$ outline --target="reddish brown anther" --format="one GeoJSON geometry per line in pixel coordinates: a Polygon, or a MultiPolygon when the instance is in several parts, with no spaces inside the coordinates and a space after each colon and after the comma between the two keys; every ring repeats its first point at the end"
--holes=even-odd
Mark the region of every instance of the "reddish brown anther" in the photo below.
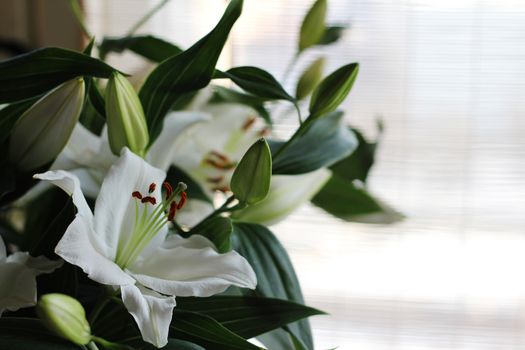
{"type": "Polygon", "coordinates": [[[226,186],[217,186],[219,187],[214,187],[213,190],[215,191],[226,192],[230,191],[230,188],[226,186]]]}
{"type": "Polygon", "coordinates": [[[170,198],[173,193],[173,189],[170,183],[169,183],[165,181],[163,184],[163,188],[165,189],[166,193],[166,199],[170,198]]]}
{"type": "Polygon", "coordinates": [[[155,183],[151,183],[149,186],[149,190],[148,191],[150,194],[154,192],[156,188],[156,184],[155,183]]]}
{"type": "Polygon", "coordinates": [[[177,204],[177,208],[178,210],[182,208],[186,202],[187,198],[187,196],[186,192],[182,192],[181,195],[181,197],[179,203],[177,204]]]}
{"type": "Polygon", "coordinates": [[[254,123],[256,120],[256,118],[252,116],[248,118],[243,125],[242,128],[243,131],[246,131],[251,128],[251,127],[254,123]]]}
{"type": "Polygon", "coordinates": [[[143,203],[149,203],[153,205],[157,204],[156,203],[156,199],[155,198],[150,196],[147,196],[141,199],[142,204],[143,203]]]}
{"type": "Polygon", "coordinates": [[[170,205],[169,213],[168,216],[168,220],[171,221],[175,218],[176,213],[177,209],[177,205],[176,202],[172,202],[170,205]]]}
{"type": "Polygon", "coordinates": [[[224,179],[224,176],[219,176],[215,177],[209,177],[205,180],[210,183],[217,184],[221,183],[224,179]]]}
{"type": "Polygon", "coordinates": [[[263,128],[263,129],[259,131],[258,136],[264,137],[265,136],[269,135],[271,131],[272,130],[268,127],[267,127],[263,128]]]}
{"type": "Polygon", "coordinates": [[[230,162],[230,159],[225,155],[219,152],[215,151],[211,151],[210,154],[216,157],[225,162],[230,162]]]}
{"type": "Polygon", "coordinates": [[[143,198],[140,192],[139,191],[136,191],[132,192],[132,197],[134,198],[141,199],[143,198]]]}

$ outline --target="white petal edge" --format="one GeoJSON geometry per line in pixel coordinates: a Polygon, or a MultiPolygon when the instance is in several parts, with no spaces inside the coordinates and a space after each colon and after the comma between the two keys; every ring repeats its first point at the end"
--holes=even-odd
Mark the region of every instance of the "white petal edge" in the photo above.
{"type": "Polygon", "coordinates": [[[135,320],[138,326],[144,340],[160,348],[166,345],[168,340],[169,327],[172,319],[173,309],[176,305],[175,298],[163,296],[142,286],[127,285],[121,287],[121,293],[123,302],[126,308],[135,320]]]}
{"type": "Polygon", "coordinates": [[[256,275],[246,259],[234,251],[223,254],[217,253],[213,244],[203,236],[195,235],[188,238],[183,238],[179,235],[171,234],[166,240],[162,246],[145,259],[138,259],[128,272],[138,281],[144,285],[160,293],[177,296],[191,296],[206,297],[223,292],[230,286],[234,285],[240,287],[254,289],[257,283],[256,275]]]}
{"type": "Polygon", "coordinates": [[[298,175],[273,175],[269,192],[266,198],[260,202],[246,208],[237,212],[231,216],[238,220],[266,225],[272,225],[284,219],[302,205],[310,200],[326,183],[330,178],[332,171],[322,168],[312,172],[298,175]]]}
{"type": "Polygon", "coordinates": [[[103,284],[116,286],[120,285],[135,284],[134,279],[129,276],[116,264],[101,253],[94,245],[93,238],[95,234],[92,229],[88,219],[78,214],[66,231],[62,238],[55,249],[55,253],[71,264],[78,266],[93,280],[103,284]]]}
{"type": "Polygon", "coordinates": [[[81,188],[79,179],[73,174],[67,171],[59,170],[55,171],[47,171],[49,172],[34,175],[33,177],[40,180],[49,181],[63,190],[69,195],[72,196],[73,202],[78,211],[78,214],[92,220],[93,214],[87,203],[81,188]]]}
{"type": "Polygon", "coordinates": [[[34,258],[25,252],[17,252],[7,257],[4,262],[0,262],[0,317],[4,310],[16,311],[20,308],[32,306],[36,304],[36,276],[45,273],[50,273],[63,264],[62,260],[56,261],[50,260],[42,256],[34,258]]]}

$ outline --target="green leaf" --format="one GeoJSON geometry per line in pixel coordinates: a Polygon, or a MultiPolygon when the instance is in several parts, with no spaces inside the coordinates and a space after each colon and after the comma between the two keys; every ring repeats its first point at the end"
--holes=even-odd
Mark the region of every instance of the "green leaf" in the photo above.
{"type": "Polygon", "coordinates": [[[296,98],[299,100],[306,98],[314,89],[321,80],[325,63],[324,57],[320,57],[311,64],[303,73],[299,79],[297,84],[296,91],[296,98]]]}
{"type": "Polygon", "coordinates": [[[273,174],[297,174],[306,173],[318,169],[322,167],[329,166],[351,154],[357,146],[357,141],[354,135],[347,127],[343,125],[343,112],[333,112],[329,114],[311,122],[309,126],[305,130],[300,128],[292,138],[286,143],[271,142],[273,158],[273,174]],[[279,149],[283,149],[282,153],[279,149]]]}
{"type": "Polygon", "coordinates": [[[187,186],[186,192],[189,199],[195,199],[204,201],[212,204],[211,200],[205,193],[199,184],[194,180],[185,172],[179,168],[173,165],[169,168],[166,179],[167,182],[175,184],[179,182],[184,182],[187,186]]]}
{"type": "Polygon", "coordinates": [[[33,244],[30,250],[31,255],[36,256],[44,255],[49,258],[59,258],[54,253],[54,249],[62,237],[69,225],[73,220],[76,212],[75,207],[72,202],[71,198],[70,198],[51,222],[42,235],[32,242],[33,244]]]}
{"type": "Polygon", "coordinates": [[[170,335],[179,339],[190,341],[202,346],[207,349],[212,350],[259,350],[260,348],[250,343],[241,337],[232,332],[211,317],[205,315],[192,312],[182,311],[175,308],[172,321],[170,328],[170,335]]]}
{"type": "MultiPolygon", "coordinates": [[[[257,275],[258,282],[255,294],[262,297],[284,299],[304,305],[304,301],[300,286],[291,261],[285,249],[271,231],[262,225],[245,223],[234,223],[234,232],[232,237],[234,249],[247,259],[257,275]]],[[[305,319],[300,321],[293,323],[288,326],[291,331],[308,346],[308,349],[313,349],[313,342],[309,322],[305,319]]]]}
{"type": "Polygon", "coordinates": [[[342,103],[349,93],[353,85],[358,73],[359,67],[358,63],[352,63],[339,68],[328,76],[321,82],[312,95],[309,108],[311,117],[318,117],[333,111],[342,103]]]}
{"type": "Polygon", "coordinates": [[[250,66],[244,66],[242,67],[236,67],[224,72],[217,71],[214,77],[217,78],[229,78],[240,87],[246,91],[256,96],[270,100],[288,100],[295,104],[295,99],[287,93],[278,81],[269,73],[259,68],[250,66]]]}
{"type": "Polygon", "coordinates": [[[65,49],[57,48],[44,48],[0,62],[0,103],[6,103],[26,99],[44,93],[61,84],[78,76],[88,76],[104,78],[108,78],[115,69],[102,61],[81,53],[65,49]]]}
{"type": "Polygon", "coordinates": [[[272,123],[271,117],[269,113],[264,106],[265,100],[259,97],[247,94],[220,86],[214,86],[214,92],[209,102],[210,104],[221,103],[229,102],[236,103],[248,106],[252,108],[265,120],[267,124],[271,125],[272,123]]]}
{"type": "Polygon", "coordinates": [[[313,203],[333,215],[344,220],[353,222],[370,223],[390,224],[398,221],[404,218],[404,216],[372,196],[363,186],[359,186],[334,174],[327,183],[317,194],[312,200],[313,203]]]}
{"type": "Polygon", "coordinates": [[[271,181],[272,167],[272,161],[270,149],[265,139],[261,138],[252,145],[244,155],[235,169],[231,179],[230,185],[231,189],[235,196],[241,203],[254,204],[264,199],[268,193],[271,181]]]}
{"type": "Polygon", "coordinates": [[[347,157],[336,163],[329,168],[333,171],[333,173],[346,180],[352,181],[357,179],[363,182],[366,182],[369,172],[374,162],[378,141],[368,142],[360,131],[356,129],[351,129],[355,135],[358,141],[358,145],[354,152],[347,157]]]}
{"type": "Polygon", "coordinates": [[[243,0],[232,0],[228,6],[216,27],[208,34],[187,50],[169,58],[160,63],[148,77],[142,87],[139,94],[148,123],[151,143],[155,140],[161,131],[164,117],[179,98],[186,93],[205,87],[210,81],[214,73],[217,61],[231,29],[241,13],[243,0]]]}
{"type": "Polygon", "coordinates": [[[229,218],[220,216],[215,216],[211,218],[203,221],[189,231],[189,235],[198,234],[203,236],[207,238],[214,243],[219,253],[225,253],[231,250],[231,234],[233,229],[231,221],[229,218]]]}
{"type": "Polygon", "coordinates": [[[206,298],[177,298],[177,307],[181,309],[201,313],[211,317],[219,322],[233,332],[245,338],[252,338],[295,321],[315,315],[325,314],[323,312],[303,305],[279,299],[242,296],[215,296],[206,298]]]}
{"type": "Polygon", "coordinates": [[[42,323],[37,319],[8,317],[4,317],[0,319],[0,349],[19,350],[37,349],[40,350],[78,350],[80,347],[59,338],[54,335],[44,327],[42,323]]]}
{"type": "Polygon", "coordinates": [[[183,50],[177,46],[162,39],[149,35],[144,36],[137,36],[118,38],[104,38],[100,46],[100,53],[101,57],[105,57],[109,52],[122,52],[127,49],[141,56],[154,62],[160,62],[172,56],[174,56],[182,52],[183,50]]]}
{"type": "Polygon", "coordinates": [[[20,249],[28,251],[34,256],[45,254],[51,258],[56,258],[53,252],[54,248],[64,232],[74,215],[74,207],[71,202],[71,198],[59,188],[53,187],[43,192],[28,203],[26,210],[27,215],[24,230],[25,243],[20,249]],[[60,231],[60,226],[65,229],[60,231]]]}
{"type": "Polygon", "coordinates": [[[316,45],[329,45],[338,41],[342,36],[344,32],[347,27],[343,26],[330,26],[326,27],[322,37],[316,45]]]}
{"type": "Polygon", "coordinates": [[[310,9],[307,13],[302,23],[300,31],[299,44],[299,53],[306,49],[317,44],[321,39],[325,31],[325,21],[327,9],[327,0],[317,0],[310,9]]]}

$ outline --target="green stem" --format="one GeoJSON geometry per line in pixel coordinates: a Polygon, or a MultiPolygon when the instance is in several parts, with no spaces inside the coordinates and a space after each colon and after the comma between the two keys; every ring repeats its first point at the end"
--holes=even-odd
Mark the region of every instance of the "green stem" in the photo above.
{"type": "Polygon", "coordinates": [[[283,151],[289,147],[295,139],[299,137],[309,128],[313,121],[312,116],[309,116],[300,126],[297,130],[287,142],[272,155],[272,159],[274,162],[276,158],[277,159],[279,155],[283,153],[283,151]]]}
{"type": "Polygon", "coordinates": [[[299,56],[299,52],[297,52],[287,66],[284,72],[282,81],[282,85],[284,86],[289,76],[298,60],[299,56]]]}
{"type": "Polygon", "coordinates": [[[101,298],[99,300],[91,312],[89,316],[88,320],[90,324],[93,324],[100,315],[100,314],[104,308],[108,303],[113,295],[114,294],[107,293],[101,298]]]}
{"type": "Polygon", "coordinates": [[[233,195],[227,198],[227,199],[223,204],[223,205],[211,213],[199,222],[196,226],[197,226],[201,223],[222,213],[230,210],[228,207],[228,205],[232,203],[235,199],[235,196],[233,195]]]}
{"type": "Polygon", "coordinates": [[[90,350],[99,350],[99,349],[96,344],[92,341],[91,342],[87,344],[87,348],[90,350]]]}
{"type": "Polygon", "coordinates": [[[162,0],[159,4],[154,7],[147,13],[130,29],[126,35],[127,36],[131,36],[153,16],[158,11],[167,4],[170,0],[162,0]]]}
{"type": "Polygon", "coordinates": [[[88,38],[92,38],[92,36],[85,23],[84,17],[80,6],[78,0],[69,0],[69,5],[76,19],[79,24],[84,35],[88,37],[88,38]]]}

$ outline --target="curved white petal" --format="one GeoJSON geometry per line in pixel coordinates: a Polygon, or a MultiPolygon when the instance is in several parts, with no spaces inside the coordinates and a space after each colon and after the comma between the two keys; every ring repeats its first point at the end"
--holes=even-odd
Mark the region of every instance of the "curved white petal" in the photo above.
{"type": "Polygon", "coordinates": [[[21,264],[15,263],[2,263],[0,266],[0,315],[6,310],[15,311],[20,308],[32,306],[36,304],[36,284],[35,273],[21,264]]]}
{"type": "Polygon", "coordinates": [[[119,241],[126,242],[133,232],[133,228],[135,215],[135,203],[132,199],[132,192],[137,191],[147,195],[150,183],[156,183],[156,190],[150,195],[160,199],[162,183],[166,176],[165,172],[150,165],[141,158],[130,151],[126,148],[124,148],[118,161],[111,167],[104,180],[101,187],[100,193],[96,201],[95,209],[94,230],[104,241],[107,248],[105,254],[110,260],[115,260],[117,250],[119,241]]]}
{"type": "Polygon", "coordinates": [[[200,112],[193,112],[184,111],[180,112],[171,112],[165,119],[162,131],[157,139],[148,151],[148,160],[152,165],[161,169],[168,170],[174,159],[177,154],[178,145],[181,140],[179,136],[190,128],[203,121],[209,120],[210,116],[207,114],[200,112]]]}
{"type": "Polygon", "coordinates": [[[88,219],[79,214],[69,226],[55,249],[55,253],[71,264],[78,266],[92,279],[100,283],[108,285],[123,285],[135,283],[134,279],[128,275],[116,264],[105,256],[96,245],[94,233],[88,219]]]}
{"type": "Polygon", "coordinates": [[[179,225],[187,227],[193,227],[211,213],[215,209],[211,203],[202,200],[194,199],[189,199],[181,210],[177,213],[176,217],[176,221],[179,225]]]}
{"type": "Polygon", "coordinates": [[[280,175],[272,176],[272,179],[269,192],[266,198],[260,202],[235,213],[232,215],[236,220],[270,225],[280,221],[290,214],[300,206],[311,199],[325,184],[331,176],[331,172],[326,169],[322,168],[312,172],[299,175],[280,175]]]}
{"type": "Polygon", "coordinates": [[[138,259],[130,269],[129,273],[144,285],[160,293],[177,296],[194,296],[207,297],[222,292],[232,285],[253,289],[256,285],[256,277],[254,271],[246,260],[234,251],[223,254],[216,253],[212,242],[202,236],[194,235],[186,239],[178,235],[170,235],[159,249],[145,259],[138,259]]]}
{"type": "Polygon", "coordinates": [[[42,174],[38,174],[34,175],[34,178],[42,180],[49,181],[63,190],[68,194],[72,196],[73,202],[77,209],[79,214],[87,218],[91,221],[93,217],[92,212],[87,203],[81,189],[79,179],[73,174],[69,172],[61,170],[55,171],[49,171],[42,174]]]}
{"type": "Polygon", "coordinates": [[[0,261],[0,316],[5,309],[15,311],[23,307],[32,306],[36,304],[36,276],[43,273],[50,273],[63,264],[63,261],[56,261],[50,260],[42,256],[36,258],[32,257],[26,252],[17,252],[0,261]]]}
{"type": "Polygon", "coordinates": [[[35,274],[50,273],[63,265],[63,260],[51,260],[43,256],[34,257],[30,255],[26,252],[16,252],[7,257],[6,262],[9,263],[16,263],[21,264],[34,271],[35,274]]]}
{"type": "Polygon", "coordinates": [[[168,340],[169,326],[171,322],[173,310],[176,304],[174,297],[167,297],[159,294],[142,286],[128,285],[121,287],[122,300],[125,306],[135,320],[141,332],[143,339],[159,348],[165,346],[168,340]]]}

